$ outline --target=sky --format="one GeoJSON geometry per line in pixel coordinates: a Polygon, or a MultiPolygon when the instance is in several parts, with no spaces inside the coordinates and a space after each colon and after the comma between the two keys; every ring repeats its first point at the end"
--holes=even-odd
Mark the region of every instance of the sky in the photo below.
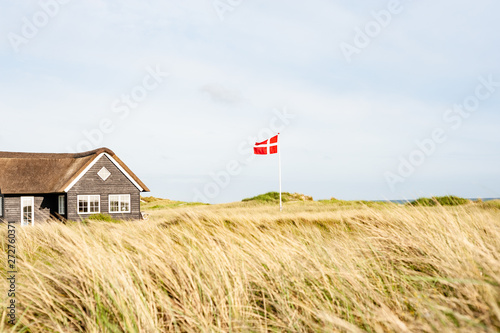
{"type": "Polygon", "coordinates": [[[383,1],[318,0],[300,1],[198,0],[168,1],[54,0],[29,1],[0,0],[0,151],[75,153],[105,146],[113,150],[151,190],[151,195],[177,200],[217,203],[230,202],[278,189],[278,156],[253,156],[252,144],[279,133],[283,191],[304,193],[318,199],[341,199],[390,200],[449,194],[473,198],[500,197],[500,33],[500,2],[491,0],[464,1],[397,0],[383,1]]]}

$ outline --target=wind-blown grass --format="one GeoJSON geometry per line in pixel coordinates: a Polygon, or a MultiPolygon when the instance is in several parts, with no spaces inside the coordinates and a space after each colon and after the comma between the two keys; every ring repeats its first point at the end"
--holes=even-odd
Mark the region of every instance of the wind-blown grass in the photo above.
{"type": "MultiPolygon", "coordinates": [[[[280,192],[269,192],[264,194],[263,194],[250,198],[246,198],[241,201],[243,202],[250,202],[273,203],[278,203],[280,199],[280,192]]],[[[282,192],[282,202],[301,201],[313,201],[312,197],[304,195],[305,194],[296,193],[282,192]]]]}
{"type": "MultiPolygon", "coordinates": [[[[4,305],[0,331],[59,332],[274,331],[311,332],[319,331],[370,332],[469,332],[473,331],[496,332],[500,327],[500,210],[473,205],[452,207],[418,207],[395,205],[349,207],[315,202],[287,204],[283,214],[275,206],[250,203],[189,207],[150,211],[149,221],[114,223],[98,222],[64,225],[57,223],[18,229],[18,289],[17,293],[19,325],[13,328],[5,324],[4,305]]],[[[6,232],[4,227],[1,232],[2,262],[6,262],[6,232]]],[[[6,290],[2,287],[3,305],[6,301],[6,290]]]]}
{"type": "Polygon", "coordinates": [[[420,198],[413,201],[408,204],[418,206],[439,206],[437,205],[446,206],[456,206],[471,203],[471,200],[459,197],[449,195],[447,196],[427,198],[420,198]]]}
{"type": "Polygon", "coordinates": [[[152,197],[141,197],[141,200],[146,201],[140,207],[144,210],[162,210],[187,206],[194,206],[205,205],[207,204],[195,202],[189,202],[177,201],[166,199],[160,199],[152,197]]]}

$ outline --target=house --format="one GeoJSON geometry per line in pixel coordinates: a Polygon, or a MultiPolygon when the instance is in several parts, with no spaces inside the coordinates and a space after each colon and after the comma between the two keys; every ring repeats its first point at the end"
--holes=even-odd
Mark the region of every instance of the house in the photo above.
{"type": "Polygon", "coordinates": [[[45,221],[52,217],[77,221],[81,221],[92,214],[104,213],[119,219],[137,219],[141,218],[140,205],[140,192],[150,192],[147,187],[110,149],[101,148],[92,151],[74,154],[30,153],[0,152],[0,218],[4,221],[19,222],[23,225],[31,225],[45,221]]]}

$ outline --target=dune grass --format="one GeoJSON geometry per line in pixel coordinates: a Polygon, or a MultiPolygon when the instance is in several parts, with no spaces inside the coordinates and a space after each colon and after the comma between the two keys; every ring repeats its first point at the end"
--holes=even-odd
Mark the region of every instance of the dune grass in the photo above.
{"type": "Polygon", "coordinates": [[[151,197],[140,197],[144,201],[140,207],[144,210],[162,210],[187,206],[196,206],[205,205],[207,204],[195,202],[189,202],[177,201],[166,199],[162,199],[151,197]]]}
{"type": "MultiPolygon", "coordinates": [[[[18,309],[19,325],[13,328],[5,324],[6,283],[2,278],[2,332],[180,332],[279,331],[302,332],[336,331],[342,332],[497,332],[500,328],[500,210],[476,205],[449,207],[418,207],[390,204],[369,207],[365,205],[347,206],[333,203],[301,202],[286,204],[284,213],[279,213],[276,206],[246,202],[222,205],[185,207],[149,210],[150,220],[118,223],[94,222],[65,225],[54,223],[18,229],[18,309]]],[[[6,230],[1,228],[2,262],[6,262],[6,230]]]]}
{"type": "MultiPolygon", "coordinates": [[[[243,199],[242,202],[249,202],[272,203],[279,203],[280,197],[280,192],[269,192],[264,194],[258,195],[254,197],[248,198],[243,199]]],[[[299,193],[295,193],[283,192],[281,197],[282,202],[303,201],[313,201],[313,198],[311,196],[307,196],[299,193]]]]}
{"type": "Polygon", "coordinates": [[[456,206],[471,203],[471,200],[451,195],[446,196],[427,198],[420,198],[408,203],[409,205],[420,206],[439,206],[437,205],[445,206],[456,206]]]}
{"type": "Polygon", "coordinates": [[[482,207],[486,208],[499,209],[500,209],[500,200],[493,200],[489,201],[483,202],[480,203],[482,207]]]}

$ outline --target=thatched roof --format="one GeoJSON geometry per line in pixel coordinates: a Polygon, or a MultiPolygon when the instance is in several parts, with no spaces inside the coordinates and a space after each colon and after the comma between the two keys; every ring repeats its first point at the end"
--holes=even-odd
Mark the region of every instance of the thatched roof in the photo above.
{"type": "Polygon", "coordinates": [[[105,153],[109,154],[147,193],[149,190],[142,182],[110,149],[105,148],[101,148],[91,151],[82,153],[70,154],[34,153],[0,152],[0,193],[5,194],[33,194],[56,193],[62,193],[100,154],[105,153]]]}

